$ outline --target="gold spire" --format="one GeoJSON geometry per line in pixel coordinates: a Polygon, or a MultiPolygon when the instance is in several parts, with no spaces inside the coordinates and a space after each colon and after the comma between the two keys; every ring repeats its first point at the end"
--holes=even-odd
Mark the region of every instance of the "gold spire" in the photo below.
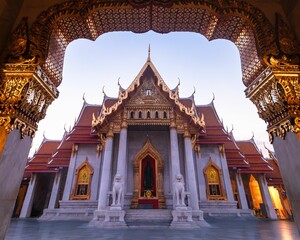
{"type": "Polygon", "coordinates": [[[148,52],[148,56],[147,61],[151,61],[150,54],[150,45],[149,43],[148,52]]]}

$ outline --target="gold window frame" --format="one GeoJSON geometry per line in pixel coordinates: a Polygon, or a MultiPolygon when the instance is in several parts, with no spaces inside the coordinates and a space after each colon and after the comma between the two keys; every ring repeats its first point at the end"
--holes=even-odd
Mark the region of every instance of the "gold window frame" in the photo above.
{"type": "Polygon", "coordinates": [[[222,177],[222,170],[210,159],[209,163],[207,165],[204,169],[204,173],[206,184],[206,189],[207,199],[210,200],[227,200],[224,189],[223,190],[222,177]],[[218,185],[220,194],[218,195],[211,195],[210,192],[210,185],[218,185]],[[214,182],[210,182],[209,177],[212,170],[214,170],[217,174],[216,179],[214,182]]]}
{"type": "Polygon", "coordinates": [[[72,192],[72,196],[71,194],[70,200],[89,200],[90,198],[91,184],[93,172],[94,172],[93,169],[87,160],[87,159],[77,168],[75,173],[76,179],[73,191],[72,192]],[[78,194],[77,192],[79,184],[80,185],[87,185],[87,187],[86,194],[78,194]],[[88,176],[83,176],[83,174],[85,174],[88,176]]]}

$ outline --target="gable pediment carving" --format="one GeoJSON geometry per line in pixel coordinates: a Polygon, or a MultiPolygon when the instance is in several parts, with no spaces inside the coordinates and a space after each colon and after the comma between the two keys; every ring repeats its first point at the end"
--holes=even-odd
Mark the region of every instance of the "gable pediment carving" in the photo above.
{"type": "Polygon", "coordinates": [[[128,106],[147,105],[151,104],[152,105],[171,105],[169,100],[162,94],[159,88],[155,85],[153,77],[148,79],[144,80],[144,81],[137,91],[128,101],[126,105],[128,106]]]}

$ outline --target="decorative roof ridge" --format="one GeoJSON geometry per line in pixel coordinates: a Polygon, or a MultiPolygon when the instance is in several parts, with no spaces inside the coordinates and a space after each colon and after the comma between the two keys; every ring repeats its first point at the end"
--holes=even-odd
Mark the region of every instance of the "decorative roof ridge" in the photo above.
{"type": "Polygon", "coordinates": [[[106,108],[106,106],[102,103],[102,109],[98,117],[93,116],[92,127],[96,127],[97,125],[101,125],[106,117],[108,115],[117,110],[119,106],[123,103],[123,100],[127,99],[129,93],[130,93],[136,89],[136,87],[140,86],[140,81],[143,74],[147,68],[150,67],[157,78],[157,86],[161,87],[163,92],[168,93],[170,99],[172,99],[182,112],[183,112],[190,116],[195,124],[201,126],[199,127],[205,128],[205,123],[203,114],[202,113],[201,120],[195,110],[195,107],[189,108],[180,102],[178,92],[172,92],[164,81],[149,57],[146,62],[141,69],[138,74],[129,86],[124,92],[119,92],[118,101],[110,107],[106,108]]]}
{"type": "MultiPolygon", "coordinates": [[[[239,142],[252,143],[256,150],[258,154],[262,159],[262,160],[268,164],[269,166],[269,164],[265,158],[262,153],[258,148],[257,145],[254,140],[254,137],[250,138],[252,139],[246,140],[238,140],[237,143],[239,142]]],[[[255,154],[250,154],[253,155],[255,154]]],[[[245,155],[247,155],[246,153],[245,155]]]]}
{"type": "Polygon", "coordinates": [[[223,120],[222,122],[216,110],[216,108],[214,104],[214,97],[213,99],[210,103],[201,105],[199,105],[195,106],[200,108],[203,107],[211,107],[216,117],[218,122],[222,127],[226,133],[228,133],[225,129],[223,124],[223,120]]]}

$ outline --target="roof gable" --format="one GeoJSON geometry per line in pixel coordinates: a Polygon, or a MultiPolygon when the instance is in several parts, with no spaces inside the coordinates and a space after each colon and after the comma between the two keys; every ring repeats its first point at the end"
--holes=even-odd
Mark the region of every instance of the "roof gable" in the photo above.
{"type": "Polygon", "coordinates": [[[203,116],[199,117],[195,106],[194,101],[191,107],[187,107],[185,104],[180,101],[178,89],[172,90],[167,86],[151,61],[149,57],[146,62],[137,76],[134,80],[126,90],[120,87],[119,95],[114,104],[108,107],[104,100],[102,105],[102,109],[98,117],[93,116],[92,126],[95,130],[103,127],[102,124],[106,122],[107,118],[108,117],[118,111],[125,104],[132,99],[132,102],[143,103],[148,100],[150,102],[148,103],[157,101],[157,104],[168,103],[174,106],[183,114],[191,119],[191,123],[195,125],[199,129],[203,130],[205,128],[205,124],[203,116]],[[150,96],[147,91],[149,86],[156,87],[152,88],[159,97],[158,99],[150,96]]]}

